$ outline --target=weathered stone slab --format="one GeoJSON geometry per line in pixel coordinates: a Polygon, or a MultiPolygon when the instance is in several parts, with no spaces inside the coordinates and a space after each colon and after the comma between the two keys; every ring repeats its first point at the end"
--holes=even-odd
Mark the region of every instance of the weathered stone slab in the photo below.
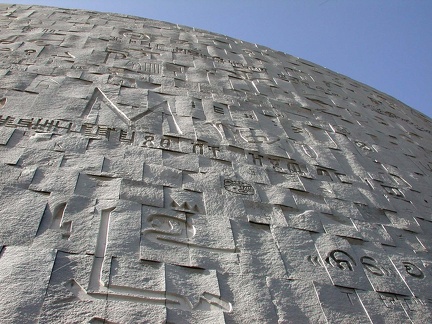
{"type": "Polygon", "coordinates": [[[292,318],[305,323],[328,323],[323,312],[312,281],[273,279],[269,279],[267,283],[270,291],[272,295],[273,301],[277,309],[278,317],[278,321],[283,322],[289,322],[292,318]],[[308,296],[306,299],[303,297],[308,296]]]}
{"type": "Polygon", "coordinates": [[[131,16],[34,6],[0,5],[0,115],[0,317],[2,322],[127,323],[262,323],[431,322],[430,314],[432,263],[431,120],[388,95],[310,62],[265,47],[193,28],[131,16]]]}
{"type": "Polygon", "coordinates": [[[344,323],[352,321],[357,321],[365,323],[370,322],[368,315],[365,311],[359,298],[354,289],[345,288],[329,285],[325,285],[314,283],[314,286],[324,314],[327,321],[334,323],[344,323]]]}
{"type": "Polygon", "coordinates": [[[326,283],[330,283],[330,279],[327,274],[324,264],[324,262],[320,257],[316,249],[313,241],[308,231],[290,228],[278,227],[272,227],[271,231],[277,244],[280,253],[286,270],[287,277],[290,279],[313,280],[319,282],[326,283]]]}
{"type": "Polygon", "coordinates": [[[33,249],[27,246],[11,246],[2,248],[0,260],[0,288],[2,292],[0,296],[0,301],[3,306],[0,316],[1,322],[24,322],[38,317],[41,310],[54,262],[55,252],[49,249],[33,249]]]}
{"type": "Polygon", "coordinates": [[[321,234],[316,237],[315,244],[321,258],[331,279],[333,284],[338,286],[362,289],[363,290],[369,290],[371,286],[358,260],[358,257],[347,240],[339,237],[326,234],[321,234]]]}
{"type": "Polygon", "coordinates": [[[3,187],[1,193],[2,201],[2,205],[0,208],[0,213],[5,220],[0,229],[0,241],[5,245],[14,245],[29,244],[36,234],[46,206],[47,200],[47,194],[27,190],[17,187],[3,187]]]}

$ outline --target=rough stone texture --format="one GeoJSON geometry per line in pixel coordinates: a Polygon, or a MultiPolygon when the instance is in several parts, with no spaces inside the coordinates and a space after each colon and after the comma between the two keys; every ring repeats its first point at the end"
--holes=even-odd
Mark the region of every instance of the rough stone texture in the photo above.
{"type": "Polygon", "coordinates": [[[104,13],[33,6],[1,5],[0,26],[0,323],[40,322],[89,323],[307,323],[369,323],[431,323],[432,309],[432,151],[431,120],[393,98],[350,79],[306,61],[261,46],[196,29],[141,18],[104,13]]]}

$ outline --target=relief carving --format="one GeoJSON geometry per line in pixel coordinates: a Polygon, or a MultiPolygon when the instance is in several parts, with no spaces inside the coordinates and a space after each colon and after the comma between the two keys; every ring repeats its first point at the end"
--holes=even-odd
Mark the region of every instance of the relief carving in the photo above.
{"type": "Polygon", "coordinates": [[[354,260],[352,256],[351,256],[347,253],[341,250],[334,250],[329,253],[325,260],[328,264],[338,268],[342,270],[345,270],[354,271],[354,267],[356,266],[356,262],[354,260]]]}
{"type": "Polygon", "coordinates": [[[418,279],[424,279],[424,274],[422,270],[414,264],[410,262],[406,261],[404,261],[402,262],[407,273],[411,276],[418,279]]]}
{"type": "Polygon", "coordinates": [[[41,321],[112,323],[149,321],[173,323],[324,322],[380,322],[380,311],[389,322],[406,313],[408,322],[430,323],[432,293],[430,287],[432,221],[430,216],[431,144],[430,119],[384,94],[341,75],[295,57],[257,45],[192,28],[136,17],[75,10],[0,4],[1,47],[2,58],[0,100],[0,305],[0,322],[21,322],[34,318],[41,321]]]}
{"type": "Polygon", "coordinates": [[[255,191],[255,190],[251,184],[242,181],[236,180],[225,179],[224,182],[224,188],[228,191],[238,194],[245,195],[254,195],[255,191]]]}

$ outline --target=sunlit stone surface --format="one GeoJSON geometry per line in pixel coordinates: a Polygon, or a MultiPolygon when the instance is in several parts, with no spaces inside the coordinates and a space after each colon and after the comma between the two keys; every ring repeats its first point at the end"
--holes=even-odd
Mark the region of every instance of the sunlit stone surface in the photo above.
{"type": "Polygon", "coordinates": [[[0,323],[141,323],[326,323],[385,323],[427,323],[432,321],[432,196],[431,120],[391,97],[317,65],[270,49],[206,31],[141,18],[85,11],[29,6],[2,5],[0,45],[0,323]]]}

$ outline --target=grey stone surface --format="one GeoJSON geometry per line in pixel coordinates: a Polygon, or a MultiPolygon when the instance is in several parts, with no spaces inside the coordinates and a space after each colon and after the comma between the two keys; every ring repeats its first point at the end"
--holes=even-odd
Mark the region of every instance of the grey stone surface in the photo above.
{"type": "Polygon", "coordinates": [[[5,323],[342,323],[430,323],[432,311],[432,120],[389,96],[356,81],[296,57],[222,35],[183,26],[131,16],[36,6],[0,5],[0,322],[5,323]]]}

